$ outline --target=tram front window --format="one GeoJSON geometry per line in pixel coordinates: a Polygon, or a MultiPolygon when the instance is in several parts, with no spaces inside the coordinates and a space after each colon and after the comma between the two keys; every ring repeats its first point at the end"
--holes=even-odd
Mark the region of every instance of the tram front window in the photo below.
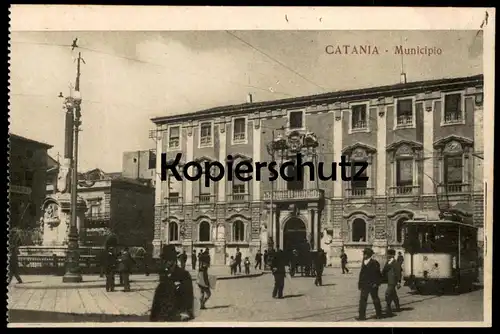
{"type": "Polygon", "coordinates": [[[412,253],[446,253],[455,252],[458,244],[457,240],[458,236],[458,230],[456,226],[449,226],[442,224],[432,224],[418,225],[410,225],[406,227],[406,236],[404,246],[407,252],[412,253]]]}

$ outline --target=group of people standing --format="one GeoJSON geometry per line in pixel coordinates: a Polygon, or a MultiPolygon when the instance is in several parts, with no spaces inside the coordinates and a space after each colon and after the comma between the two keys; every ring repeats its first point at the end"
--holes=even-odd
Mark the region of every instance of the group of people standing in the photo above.
{"type": "Polygon", "coordinates": [[[363,250],[363,261],[359,275],[358,288],[360,292],[359,309],[359,315],[357,319],[361,321],[366,320],[366,311],[368,296],[370,296],[374,305],[377,319],[383,318],[381,302],[379,296],[379,288],[382,283],[387,283],[386,293],[385,291],[386,312],[385,316],[389,317],[393,316],[393,311],[400,311],[400,305],[397,290],[401,287],[402,271],[402,263],[403,259],[401,255],[395,260],[395,250],[389,249],[387,253],[387,261],[382,270],[378,261],[373,258],[374,252],[370,247],[363,250]],[[394,302],[395,309],[391,308],[394,302]]]}
{"type": "Polygon", "coordinates": [[[115,276],[118,272],[120,280],[120,285],[123,285],[124,289],[123,292],[130,292],[130,275],[132,268],[136,263],[129,251],[128,247],[124,247],[122,251],[118,252],[114,247],[108,247],[106,250],[103,263],[104,273],[106,277],[106,292],[113,292],[115,289],[115,276]]]}

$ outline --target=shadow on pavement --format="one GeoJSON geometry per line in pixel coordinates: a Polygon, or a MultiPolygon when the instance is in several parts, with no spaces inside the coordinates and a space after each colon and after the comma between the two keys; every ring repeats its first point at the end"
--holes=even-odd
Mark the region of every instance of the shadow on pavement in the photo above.
{"type": "Polygon", "coordinates": [[[228,308],[232,305],[219,305],[217,306],[207,307],[207,309],[217,309],[228,308]]]}
{"type": "Polygon", "coordinates": [[[23,310],[12,309],[8,311],[9,323],[50,323],[89,322],[149,322],[149,316],[145,315],[141,316],[137,315],[133,316],[104,314],[75,314],[43,311],[23,310]]]}
{"type": "Polygon", "coordinates": [[[290,295],[287,295],[283,296],[284,299],[291,298],[301,297],[305,295],[303,294],[294,294],[290,295]]]}
{"type": "Polygon", "coordinates": [[[337,284],[333,283],[329,283],[327,284],[323,284],[320,286],[326,287],[330,286],[334,286],[337,284]]]}

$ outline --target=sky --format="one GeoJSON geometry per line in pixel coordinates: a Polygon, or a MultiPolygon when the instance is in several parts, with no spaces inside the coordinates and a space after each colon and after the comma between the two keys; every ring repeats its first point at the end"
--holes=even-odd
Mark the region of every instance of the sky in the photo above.
{"type": "Polygon", "coordinates": [[[11,32],[10,75],[10,132],[54,145],[49,152],[53,157],[64,153],[64,113],[59,92],[66,96],[75,82],[77,50],[85,61],[81,69],[82,121],[79,151],[79,170],[83,171],[98,168],[108,172],[122,171],[122,152],[154,148],[155,144],[149,137],[149,130],[153,129],[152,117],[186,113],[223,105],[244,103],[249,92],[257,102],[343,90],[394,84],[399,83],[402,59],[408,82],[435,79],[468,76],[483,73],[482,54],[482,34],[476,35],[478,31],[247,31],[119,32],[104,31],[100,32],[11,32]],[[378,47],[380,55],[330,55],[325,52],[326,45],[369,45],[378,47]],[[438,47],[443,50],[441,56],[396,56],[391,50],[402,43],[406,47],[438,47]],[[69,46],[76,37],[80,48],[73,51],[69,46]]]}

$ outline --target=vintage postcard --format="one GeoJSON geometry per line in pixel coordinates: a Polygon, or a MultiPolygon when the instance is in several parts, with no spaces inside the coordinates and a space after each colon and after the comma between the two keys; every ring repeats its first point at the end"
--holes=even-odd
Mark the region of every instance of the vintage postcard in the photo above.
{"type": "Polygon", "coordinates": [[[492,224],[494,93],[494,38],[496,13],[494,8],[371,8],[63,6],[21,5],[10,7],[9,86],[9,217],[7,321],[11,327],[95,326],[221,326],[486,327],[492,324],[492,224]]]}

